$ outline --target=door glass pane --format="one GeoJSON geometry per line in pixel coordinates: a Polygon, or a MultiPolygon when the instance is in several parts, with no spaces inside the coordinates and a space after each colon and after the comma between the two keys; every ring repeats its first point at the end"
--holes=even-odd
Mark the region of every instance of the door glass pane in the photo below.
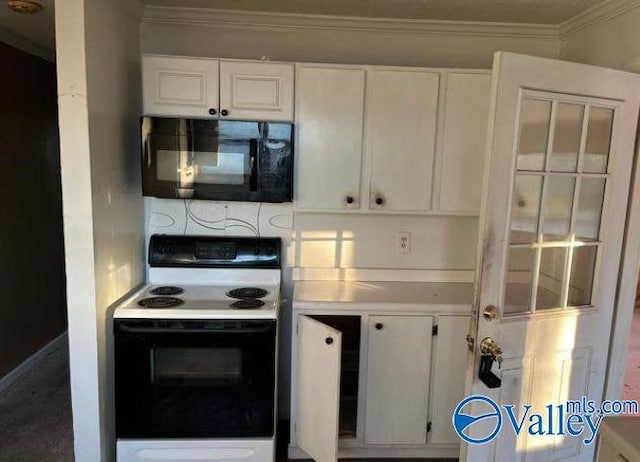
{"type": "Polygon", "coordinates": [[[575,226],[577,240],[596,240],[598,239],[605,188],[605,178],[593,178],[583,177],[580,189],[575,226]]]}
{"type": "Polygon", "coordinates": [[[584,112],[584,106],[580,105],[563,103],[558,103],[555,116],[555,129],[553,141],[553,147],[549,166],[551,171],[568,172],[575,172],[577,168],[577,162],[580,145],[584,112]]]}
{"type": "Polygon", "coordinates": [[[607,169],[608,157],[610,148],[610,144],[614,111],[611,109],[591,107],[589,113],[586,144],[582,170],[588,173],[605,173],[607,169]]]}
{"type": "Polygon", "coordinates": [[[542,176],[530,175],[517,175],[515,181],[514,194],[513,196],[511,218],[511,243],[531,243],[536,241],[540,201],[542,189],[542,176]]]}
{"type": "Polygon", "coordinates": [[[546,178],[546,188],[544,200],[542,231],[545,241],[556,240],[563,240],[568,236],[570,228],[570,222],[575,182],[575,178],[563,176],[550,176],[546,178]]]}
{"type": "Polygon", "coordinates": [[[536,296],[536,310],[541,310],[561,307],[561,297],[567,251],[567,248],[561,247],[545,248],[541,250],[540,268],[536,296]]]}
{"type": "Polygon", "coordinates": [[[544,169],[544,160],[547,147],[548,135],[550,123],[551,105],[551,101],[538,100],[523,98],[521,107],[517,165],[517,170],[528,170],[539,171],[544,169]]]}
{"type": "Polygon", "coordinates": [[[534,262],[535,250],[531,248],[512,248],[509,250],[506,281],[505,294],[504,315],[517,314],[529,311],[530,307],[530,302],[532,271],[534,262]]]}
{"type": "Polygon", "coordinates": [[[583,247],[576,247],[573,251],[573,258],[571,268],[568,303],[571,306],[576,306],[589,305],[591,302],[594,274],[597,252],[597,246],[585,246],[583,247]]]}

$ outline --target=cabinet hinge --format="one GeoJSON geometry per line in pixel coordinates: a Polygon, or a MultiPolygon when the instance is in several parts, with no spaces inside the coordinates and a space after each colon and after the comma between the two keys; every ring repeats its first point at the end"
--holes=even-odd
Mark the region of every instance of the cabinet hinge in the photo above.
{"type": "Polygon", "coordinates": [[[438,334],[438,325],[433,325],[432,328],[432,336],[437,336],[438,334]]]}
{"type": "Polygon", "coordinates": [[[432,426],[432,422],[428,422],[426,428],[427,433],[431,432],[432,426]]]}

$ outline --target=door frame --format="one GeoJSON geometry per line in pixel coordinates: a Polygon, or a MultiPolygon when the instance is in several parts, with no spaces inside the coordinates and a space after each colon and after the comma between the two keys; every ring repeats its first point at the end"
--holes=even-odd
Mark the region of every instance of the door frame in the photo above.
{"type": "Polygon", "coordinates": [[[629,339],[634,310],[636,292],[640,271],[640,163],[638,159],[640,155],[640,132],[637,128],[634,152],[634,158],[629,195],[621,259],[616,296],[613,306],[613,315],[609,341],[609,347],[607,365],[607,372],[605,378],[604,399],[614,400],[621,398],[623,390],[629,339]]]}

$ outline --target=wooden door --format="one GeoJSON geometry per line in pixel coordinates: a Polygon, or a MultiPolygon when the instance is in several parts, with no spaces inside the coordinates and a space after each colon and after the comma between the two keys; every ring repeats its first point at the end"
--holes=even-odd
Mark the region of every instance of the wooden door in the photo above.
{"type": "MultiPolygon", "coordinates": [[[[599,402],[603,396],[612,314],[614,308],[633,159],[640,93],[640,76],[615,70],[500,52],[494,60],[488,172],[482,218],[475,302],[475,326],[471,326],[476,348],[467,393],[487,395],[499,405],[512,404],[521,416],[523,404],[531,404],[531,412],[543,413],[547,405],[558,405],[584,396],[599,402]],[[494,366],[494,373],[502,377],[502,387],[490,389],[477,377],[480,358],[478,345],[488,337],[501,346],[504,360],[500,371],[494,366]],[[481,315],[485,308],[497,306],[497,317],[481,315]]],[[[508,428],[503,428],[496,438],[483,444],[469,444],[463,448],[462,461],[592,461],[595,445],[583,445],[583,436],[529,435],[525,431],[518,437],[508,428]]],[[[484,418],[464,428],[475,439],[492,434],[497,420],[484,418]]],[[[473,417],[484,413],[481,405],[469,405],[463,412],[473,417]]]]}
{"type": "Polygon", "coordinates": [[[217,117],[219,84],[218,75],[218,60],[212,59],[155,56],[143,56],[143,106],[145,115],[185,117],[217,117]]]}
{"type": "Polygon", "coordinates": [[[366,444],[394,445],[392,444],[422,445],[426,443],[432,333],[432,317],[422,316],[369,316],[368,337],[365,428],[364,439],[366,444]]]}
{"type": "Polygon", "coordinates": [[[374,69],[367,72],[366,115],[366,149],[370,163],[370,176],[368,204],[370,209],[401,211],[428,211],[431,206],[431,196],[438,103],[439,73],[414,70],[392,70],[374,69]]]}
{"type": "Polygon", "coordinates": [[[308,65],[298,65],[296,77],[296,104],[297,146],[296,205],[298,209],[323,210],[341,210],[359,207],[362,149],[365,73],[363,68],[320,67],[308,65]]]}
{"type": "Polygon", "coordinates": [[[220,66],[220,118],[242,120],[293,121],[294,73],[294,64],[233,61],[221,61],[220,66]]]}
{"type": "Polygon", "coordinates": [[[297,345],[296,422],[296,439],[298,446],[317,462],[336,462],[337,458],[340,378],[341,372],[341,352],[342,336],[340,332],[308,316],[300,315],[298,319],[297,345]]]}

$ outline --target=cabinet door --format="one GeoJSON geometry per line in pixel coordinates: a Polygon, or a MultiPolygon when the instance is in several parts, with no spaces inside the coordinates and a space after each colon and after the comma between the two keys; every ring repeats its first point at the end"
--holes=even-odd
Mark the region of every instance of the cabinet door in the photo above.
{"type": "Polygon", "coordinates": [[[485,144],[489,111],[491,74],[451,73],[448,76],[443,128],[442,155],[440,183],[440,211],[478,214],[482,195],[482,186],[485,152],[485,144]]]}
{"type": "Polygon", "coordinates": [[[366,393],[365,444],[393,444],[424,445],[426,441],[426,429],[428,413],[428,396],[432,335],[432,318],[424,316],[370,316],[369,323],[366,393]]]}
{"type": "Polygon", "coordinates": [[[369,208],[374,209],[405,211],[425,211],[430,209],[438,98],[439,74],[430,72],[385,70],[372,70],[367,73],[366,122],[366,147],[371,165],[369,208]]]}
{"type": "Polygon", "coordinates": [[[301,315],[298,319],[298,341],[296,407],[296,439],[298,446],[317,462],[335,462],[337,458],[340,377],[341,369],[341,352],[342,336],[339,331],[309,317],[301,315]]]}
{"type": "Polygon", "coordinates": [[[358,207],[360,188],[365,73],[363,69],[314,67],[301,65],[296,69],[296,120],[298,128],[297,191],[297,207],[301,209],[334,210],[358,207]]]}
{"type": "Polygon", "coordinates": [[[284,64],[251,62],[221,61],[220,66],[220,105],[221,117],[245,120],[293,121],[294,68],[294,64],[284,64]]]}
{"type": "Polygon", "coordinates": [[[451,422],[453,411],[457,405],[464,397],[464,391],[466,370],[467,348],[465,337],[468,330],[469,316],[441,316],[438,320],[438,334],[435,341],[435,347],[432,390],[432,430],[430,436],[430,444],[459,444],[460,440],[453,428],[451,422]]]}
{"type": "Polygon", "coordinates": [[[145,115],[158,115],[192,117],[211,117],[210,110],[218,111],[218,60],[212,59],[203,59],[155,56],[143,56],[143,103],[145,115]]]}

